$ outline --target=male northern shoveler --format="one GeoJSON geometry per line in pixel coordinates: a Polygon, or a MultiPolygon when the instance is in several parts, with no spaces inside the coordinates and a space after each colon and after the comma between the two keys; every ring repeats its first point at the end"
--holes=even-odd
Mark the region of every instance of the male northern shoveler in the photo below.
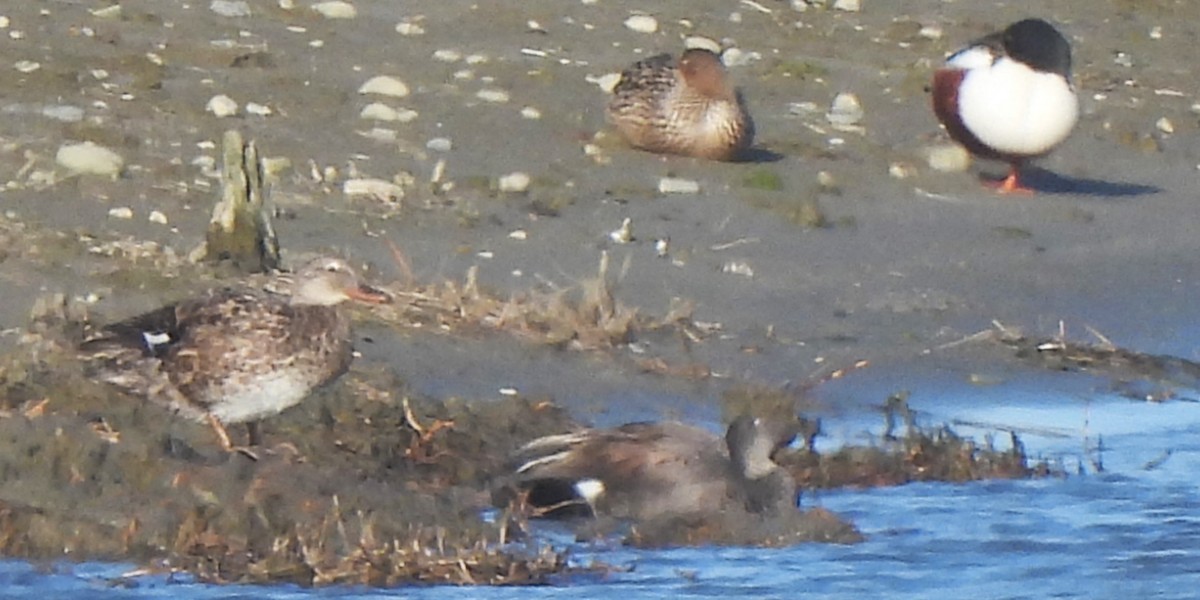
{"type": "Polygon", "coordinates": [[[1067,138],[1078,118],[1078,101],[1071,80],[1071,51],[1069,43],[1055,27],[1040,19],[1026,19],[1013,24],[1002,31],[977,40],[950,56],[943,67],[935,72],[933,83],[933,108],[938,118],[952,137],[974,154],[986,158],[1004,160],[1010,164],[1009,175],[997,186],[1000,192],[1031,193],[1020,182],[1019,171],[1025,161],[1046,154],[1067,138]]]}
{"type": "Polygon", "coordinates": [[[668,54],[657,55],[638,62],[623,72],[607,108],[608,119],[632,146],[653,152],[676,154],[719,160],[737,160],[751,146],[754,134],[753,124],[738,90],[729,81],[719,55],[705,49],[687,49],[677,62],[668,54]]]}
{"type": "Polygon", "coordinates": [[[343,259],[321,258],[310,262],[294,276],[291,297],[255,290],[220,289],[110,325],[81,345],[81,354],[94,367],[98,378],[123,390],[169,408],[186,417],[211,423],[226,450],[234,448],[222,424],[251,422],[251,444],[257,443],[253,422],[299,403],[313,390],[336,379],[348,369],[353,355],[349,316],[339,308],[346,299],[378,304],[390,300],[386,293],[362,284],[357,274],[343,259]]]}
{"type": "Polygon", "coordinates": [[[634,423],[607,430],[590,430],[535,439],[517,451],[516,457],[520,465],[508,486],[525,493],[528,505],[549,516],[595,515],[642,521],[664,518],[685,518],[735,514],[776,515],[796,511],[796,484],[788,472],[773,461],[774,452],[794,441],[798,430],[798,420],[771,420],[742,415],[729,426],[724,444],[711,432],[678,423],[634,423]]]}

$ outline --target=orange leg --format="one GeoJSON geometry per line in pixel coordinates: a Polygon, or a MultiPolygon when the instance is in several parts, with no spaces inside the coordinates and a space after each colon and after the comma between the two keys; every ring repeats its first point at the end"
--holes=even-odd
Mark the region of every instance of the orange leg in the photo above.
{"type": "Polygon", "coordinates": [[[211,413],[206,416],[208,422],[215,432],[223,449],[227,452],[238,452],[257,462],[258,457],[253,451],[245,447],[234,446],[228,433],[224,425],[211,413]]]}
{"type": "Polygon", "coordinates": [[[1004,179],[1000,181],[988,181],[984,184],[994,189],[1001,194],[1007,194],[1031,196],[1036,193],[1033,189],[1021,185],[1020,180],[1020,166],[1015,163],[1011,164],[1008,176],[1004,179]]]}

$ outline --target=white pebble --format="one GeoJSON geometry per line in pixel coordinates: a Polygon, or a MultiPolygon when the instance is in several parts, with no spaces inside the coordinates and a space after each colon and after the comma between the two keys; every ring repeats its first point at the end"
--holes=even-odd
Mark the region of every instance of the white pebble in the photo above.
{"type": "Polygon", "coordinates": [[[732,274],[739,275],[750,278],[754,276],[754,272],[751,266],[746,261],[740,260],[732,260],[726,262],[722,268],[722,272],[732,274]]]}
{"type": "Polygon", "coordinates": [[[848,12],[861,12],[861,0],[836,0],[833,4],[833,9],[848,12]]]}
{"type": "Polygon", "coordinates": [[[642,33],[655,33],[658,29],[658,22],[654,17],[647,15],[634,15],[624,20],[624,25],[631,30],[642,33]]]}
{"type": "Polygon", "coordinates": [[[384,75],[380,75],[370,79],[361,86],[358,91],[359,94],[376,94],[393,97],[404,97],[408,96],[410,92],[408,87],[404,82],[397,78],[384,75]]]}
{"type": "Polygon", "coordinates": [[[402,22],[397,24],[395,28],[396,32],[405,36],[416,36],[425,34],[425,30],[420,24],[409,22],[402,22]]]}
{"type": "Polygon", "coordinates": [[[248,102],[245,107],[246,113],[258,116],[268,116],[273,114],[273,110],[268,106],[254,102],[248,102]]]}
{"type": "Polygon", "coordinates": [[[496,103],[503,103],[508,102],[510,97],[509,93],[503,90],[495,89],[484,89],[477,92],[476,97],[487,102],[496,103]]]}
{"type": "Polygon", "coordinates": [[[890,176],[895,179],[903,179],[908,178],[911,174],[909,168],[905,165],[901,163],[890,163],[888,172],[890,176]]]}
{"type": "Polygon", "coordinates": [[[112,218],[123,219],[131,219],[133,216],[133,212],[131,208],[127,207],[115,207],[108,210],[108,216],[112,218]]]}
{"type": "Polygon", "coordinates": [[[433,59],[441,62],[452,63],[461,60],[462,56],[460,52],[450,49],[438,49],[433,54],[433,59]]]}
{"type": "Polygon", "coordinates": [[[383,121],[394,121],[398,120],[398,112],[394,108],[382,103],[374,102],[365,106],[360,113],[359,118],[383,121]]]}
{"type": "Polygon", "coordinates": [[[40,63],[34,61],[22,60],[14,63],[14,68],[21,73],[31,73],[41,68],[40,63]]]}
{"type": "Polygon", "coordinates": [[[1162,39],[1163,35],[1163,31],[1161,26],[1154,26],[1149,32],[1149,37],[1154,40],[1158,40],[1162,39]]]}
{"type": "Polygon", "coordinates": [[[933,40],[941,39],[943,35],[943,30],[941,26],[936,24],[934,25],[930,25],[924,26],[919,30],[918,35],[923,38],[933,40]]]}
{"type": "Polygon", "coordinates": [[[540,119],[542,115],[540,111],[534,107],[526,106],[521,109],[520,113],[523,118],[531,120],[535,120],[540,119]]]}
{"type": "Polygon", "coordinates": [[[628,217],[624,218],[620,227],[608,233],[608,237],[615,243],[620,244],[625,244],[629,243],[633,240],[632,225],[632,219],[628,217]]]}
{"type": "Polygon", "coordinates": [[[61,146],[56,153],[56,163],[74,173],[104,175],[115,179],[120,173],[123,166],[123,158],[115,151],[88,141],[87,142],[68,144],[61,146]]]}
{"type": "Polygon", "coordinates": [[[701,190],[698,181],[680,178],[665,177],[660,179],[658,186],[659,193],[664,194],[671,194],[675,193],[682,194],[696,194],[701,190]]]}
{"type": "Polygon", "coordinates": [[[219,94],[211,98],[206,105],[206,111],[212,113],[219,118],[231,116],[236,114],[238,110],[238,103],[225,94],[219,94]]]}
{"type": "Polygon", "coordinates": [[[498,183],[498,187],[499,191],[507,193],[523,193],[527,191],[531,183],[531,177],[527,174],[523,172],[514,172],[499,178],[498,183]]]}
{"type": "Polygon", "coordinates": [[[1162,132],[1168,134],[1174,133],[1175,129],[1171,120],[1166,117],[1161,117],[1156,123],[1157,129],[1162,132]]]}
{"type": "Polygon", "coordinates": [[[246,17],[251,16],[251,10],[249,4],[243,0],[213,0],[210,4],[210,10],[219,15],[225,17],[246,17]]]}
{"type": "Polygon", "coordinates": [[[404,197],[404,189],[396,184],[382,179],[364,178],[346,180],[343,185],[343,192],[345,196],[350,197],[364,196],[379,201],[385,201],[390,202],[399,200],[404,197]]]}
{"type": "Polygon", "coordinates": [[[348,19],[355,18],[357,14],[356,8],[351,4],[347,2],[336,0],[331,0],[317,3],[312,6],[312,9],[328,19],[348,19]]]}
{"type": "Polygon", "coordinates": [[[684,47],[687,49],[699,48],[700,49],[706,49],[716,54],[721,54],[721,46],[717,41],[707,37],[699,36],[690,36],[684,39],[684,47]]]}
{"type": "Polygon", "coordinates": [[[508,235],[508,237],[515,240],[524,241],[528,239],[528,234],[525,230],[520,229],[512,231],[508,235]]]}
{"type": "Polygon", "coordinates": [[[64,122],[77,122],[82,121],[84,114],[84,110],[79,107],[68,105],[50,105],[42,108],[41,112],[43,116],[56,120],[64,122]]]}
{"type": "Polygon", "coordinates": [[[864,114],[864,111],[856,95],[852,93],[842,92],[837,95],[834,99],[830,111],[825,116],[831,124],[835,126],[853,126],[860,122],[864,114]]]}
{"type": "Polygon", "coordinates": [[[930,168],[942,172],[963,172],[969,168],[971,160],[969,153],[961,146],[954,144],[946,144],[932,147],[927,150],[927,158],[930,168]]]}
{"type": "Polygon", "coordinates": [[[747,52],[735,47],[728,48],[721,56],[722,62],[729,67],[738,67],[747,65],[762,58],[761,54],[757,52],[747,52]]]}
{"type": "Polygon", "coordinates": [[[436,138],[433,138],[427,141],[426,146],[427,149],[440,152],[449,152],[452,148],[452,142],[449,138],[440,137],[436,138]]]}
{"type": "Polygon", "coordinates": [[[164,225],[168,224],[168,220],[165,214],[158,210],[154,210],[149,214],[148,219],[151,222],[164,225]]]}

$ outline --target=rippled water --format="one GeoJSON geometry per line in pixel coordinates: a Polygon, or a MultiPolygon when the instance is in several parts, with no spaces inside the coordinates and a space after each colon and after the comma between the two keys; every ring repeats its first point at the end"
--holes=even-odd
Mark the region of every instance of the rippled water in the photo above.
{"type": "MultiPolygon", "coordinates": [[[[1088,401],[1061,389],[1051,394],[1036,385],[959,389],[933,384],[913,397],[926,422],[955,421],[1029,428],[1023,439],[1032,453],[1060,457],[1073,474],[1064,479],[966,484],[918,484],[889,489],[828,493],[803,498],[805,505],[819,504],[852,518],[869,538],[856,546],[806,545],[780,550],[734,548],[655,551],[578,548],[579,561],[594,559],[633,568],[627,572],[571,583],[570,595],[590,598],[655,597],[868,598],[1183,598],[1200,597],[1200,499],[1193,475],[1200,471],[1200,407],[1189,401],[1154,404],[1092,395],[1088,401]]],[[[20,561],[0,562],[0,597],[65,597],[104,592],[106,597],[142,598],[315,597],[358,598],[408,597],[517,598],[559,597],[561,588],[417,588],[401,590],[334,589],[308,590],[291,587],[220,587],[149,577],[130,587],[112,587],[110,580],[128,568],[120,565],[61,565],[47,573],[20,561]]],[[[841,424],[840,431],[861,430],[865,423],[841,424]]]]}

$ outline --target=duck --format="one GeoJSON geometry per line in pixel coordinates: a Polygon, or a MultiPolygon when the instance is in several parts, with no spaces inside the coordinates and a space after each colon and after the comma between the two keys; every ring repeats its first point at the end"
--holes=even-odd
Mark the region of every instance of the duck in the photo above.
{"type": "Polygon", "coordinates": [[[772,459],[777,451],[793,442],[799,429],[795,421],[741,415],[729,425],[723,440],[707,430],[676,422],[636,422],[609,429],[588,429],[533,439],[514,453],[515,472],[506,487],[519,493],[534,515],[554,518],[601,517],[642,523],[663,520],[752,515],[770,516],[796,513],[797,503],[796,483],[790,474],[772,459]]]}
{"type": "Polygon", "coordinates": [[[753,142],[754,126],[739,90],[732,85],[720,56],[704,47],[687,49],[676,61],[670,54],[656,55],[637,62],[622,72],[606,109],[607,119],[631,146],[656,153],[681,155],[721,161],[731,161],[743,158],[753,142]]]}
{"type": "Polygon", "coordinates": [[[257,421],[296,405],[316,389],[333,382],[348,370],[353,357],[350,319],[341,306],[351,300],[377,305],[391,300],[385,292],[365,284],[348,262],[340,258],[322,257],[307,263],[293,275],[290,296],[257,289],[220,288],[105,326],[80,344],[80,352],[92,375],[122,391],[168,409],[185,418],[210,424],[225,451],[237,450],[224,425],[248,422],[251,446],[257,445],[257,421]]]}
{"type": "Polygon", "coordinates": [[[933,111],[952,138],[978,157],[1008,162],[1008,176],[994,185],[1000,193],[1032,194],[1033,190],[1021,184],[1021,169],[1030,160],[1047,154],[1067,138],[1077,122],[1079,109],[1077,95],[1071,79],[1071,47],[1066,38],[1051,24],[1041,19],[1029,18],[1011,24],[1003,30],[978,39],[949,56],[944,65],[934,72],[932,91],[933,111]]]}

